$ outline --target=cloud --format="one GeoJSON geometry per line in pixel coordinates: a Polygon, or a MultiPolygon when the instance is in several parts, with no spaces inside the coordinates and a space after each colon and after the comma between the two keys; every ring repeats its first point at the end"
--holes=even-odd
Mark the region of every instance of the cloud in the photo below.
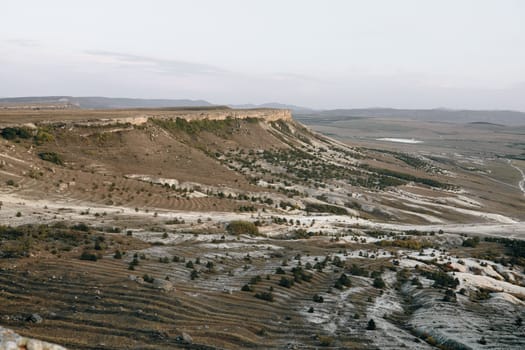
{"type": "Polygon", "coordinates": [[[211,65],[187,61],[163,59],[117,52],[91,50],[89,51],[85,51],[86,54],[100,58],[105,60],[109,59],[109,62],[129,66],[140,66],[149,71],[163,74],[182,75],[217,75],[227,73],[227,71],[219,67],[211,65]]]}

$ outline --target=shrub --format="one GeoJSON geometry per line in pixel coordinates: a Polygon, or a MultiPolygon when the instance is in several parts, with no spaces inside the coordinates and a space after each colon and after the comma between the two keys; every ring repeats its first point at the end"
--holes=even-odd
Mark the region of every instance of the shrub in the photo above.
{"type": "Polygon", "coordinates": [[[78,223],[80,224],[76,224],[71,227],[74,230],[80,231],[87,232],[90,230],[89,226],[84,223],[78,223]]]}
{"type": "Polygon", "coordinates": [[[253,290],[253,287],[251,285],[247,284],[246,284],[242,286],[241,291],[250,292],[254,291],[253,290]]]}
{"type": "Polygon", "coordinates": [[[122,252],[121,254],[120,250],[117,250],[114,254],[114,259],[122,259],[122,252]]]}
{"type": "Polygon", "coordinates": [[[272,302],[274,299],[273,293],[269,292],[260,292],[255,294],[255,297],[259,299],[272,302]]]}
{"type": "Polygon", "coordinates": [[[469,297],[470,300],[473,301],[481,301],[490,299],[490,295],[491,291],[486,289],[480,288],[479,290],[470,292],[469,297]]]}
{"type": "Polygon", "coordinates": [[[285,272],[281,267],[277,267],[275,274],[285,274],[285,272]]]}
{"type": "Polygon", "coordinates": [[[305,207],[305,211],[315,213],[321,212],[334,214],[337,215],[347,215],[348,213],[346,209],[332,205],[325,204],[311,203],[307,203],[305,207]]]}
{"type": "Polygon", "coordinates": [[[101,245],[100,240],[97,239],[95,242],[94,247],[95,250],[102,250],[102,246],[101,245]]]}
{"type": "Polygon", "coordinates": [[[308,273],[305,272],[302,267],[298,266],[293,268],[292,269],[291,271],[294,277],[294,281],[300,283],[302,282],[300,281],[307,281],[307,282],[311,281],[312,277],[313,277],[312,274],[308,273]]]}
{"type": "Polygon", "coordinates": [[[321,296],[317,294],[314,294],[313,298],[312,298],[314,302],[318,303],[322,303],[324,302],[324,298],[321,296]]]}
{"type": "Polygon", "coordinates": [[[342,289],[345,287],[350,287],[351,285],[351,281],[346,274],[343,273],[338,279],[335,283],[334,287],[338,289],[342,289]]]}
{"type": "Polygon", "coordinates": [[[367,325],[366,329],[369,330],[375,330],[376,328],[376,324],[374,320],[372,319],[371,318],[367,324],[367,325]]]}
{"type": "Polygon", "coordinates": [[[289,288],[293,286],[294,282],[293,280],[289,279],[286,277],[282,277],[279,282],[279,285],[286,288],[289,288]]]}
{"type": "Polygon", "coordinates": [[[375,279],[374,277],[373,285],[375,288],[382,289],[386,286],[384,280],[380,277],[376,277],[375,279]]]}
{"type": "Polygon", "coordinates": [[[456,294],[453,290],[449,289],[447,289],[444,296],[443,301],[448,302],[455,302],[457,300],[456,295],[456,294]]]}
{"type": "Polygon", "coordinates": [[[83,251],[80,257],[81,260],[96,261],[98,260],[97,255],[87,251],[83,251]]]}
{"type": "Polygon", "coordinates": [[[1,132],[0,134],[4,139],[11,140],[15,139],[17,136],[17,132],[16,128],[4,128],[1,132]]]}
{"type": "Polygon", "coordinates": [[[406,239],[384,240],[378,241],[374,244],[384,247],[391,246],[409,249],[416,250],[420,250],[425,248],[429,248],[433,247],[433,243],[430,241],[425,239],[421,240],[415,239],[410,239],[406,239]]]}
{"type": "Polygon", "coordinates": [[[137,256],[134,256],[133,260],[130,263],[128,267],[129,270],[134,270],[135,266],[139,265],[139,261],[137,256]]]}
{"type": "Polygon", "coordinates": [[[148,283],[152,283],[154,282],[154,278],[151,276],[147,274],[144,274],[143,276],[143,280],[148,283]]]}
{"type": "Polygon", "coordinates": [[[423,271],[422,274],[426,277],[430,279],[434,280],[434,287],[447,287],[455,289],[459,284],[459,280],[450,275],[446,273],[441,271],[435,272],[429,272],[423,271]]]}
{"type": "Polygon", "coordinates": [[[229,223],[226,229],[227,229],[228,233],[236,235],[248,234],[251,235],[258,235],[259,231],[256,225],[253,222],[238,220],[237,221],[233,221],[229,223]]]}
{"type": "Polygon", "coordinates": [[[54,163],[58,165],[64,165],[64,162],[62,157],[58,154],[54,152],[41,152],[37,155],[43,160],[48,161],[54,163]]]}
{"type": "Polygon", "coordinates": [[[4,128],[0,133],[0,135],[4,138],[8,140],[12,140],[16,138],[20,138],[27,139],[32,137],[32,132],[31,130],[27,128],[13,127],[7,127],[9,128],[4,128]]]}
{"type": "Polygon", "coordinates": [[[42,129],[39,129],[34,137],[34,141],[37,145],[41,145],[44,143],[53,141],[54,139],[53,135],[42,129]]]}
{"type": "Polygon", "coordinates": [[[474,238],[469,238],[463,241],[462,244],[463,247],[472,247],[472,248],[477,246],[478,245],[480,240],[479,237],[472,237],[474,238]]]}
{"type": "Polygon", "coordinates": [[[354,263],[350,268],[350,273],[351,275],[368,277],[368,271],[365,270],[365,269],[358,266],[354,263]]]}

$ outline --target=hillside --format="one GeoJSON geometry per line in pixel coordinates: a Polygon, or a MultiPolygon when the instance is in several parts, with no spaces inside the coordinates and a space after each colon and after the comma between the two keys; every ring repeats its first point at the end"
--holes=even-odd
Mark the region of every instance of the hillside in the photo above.
{"type": "MultiPolygon", "coordinates": [[[[470,158],[459,161],[442,154],[426,155],[392,148],[380,142],[374,145],[346,144],[313,131],[292,118],[290,111],[275,109],[235,109],[212,107],[190,108],[91,110],[0,110],[0,311],[3,325],[21,334],[74,349],[165,348],[208,349],[294,349],[322,347],[336,349],[433,349],[475,349],[483,336],[490,349],[520,349],[525,343],[516,331],[518,319],[525,316],[525,284],[523,247],[525,206],[518,184],[522,177],[504,177],[494,165],[490,173],[480,162],[474,170],[470,158]]],[[[523,167],[518,160],[494,159],[498,167],[523,167]]]]}

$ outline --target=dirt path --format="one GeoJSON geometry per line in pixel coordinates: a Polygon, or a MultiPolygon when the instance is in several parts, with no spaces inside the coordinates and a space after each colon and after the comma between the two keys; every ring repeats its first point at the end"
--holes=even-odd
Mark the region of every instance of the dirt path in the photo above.
{"type": "Polygon", "coordinates": [[[518,185],[520,189],[523,193],[525,196],[525,172],[520,168],[512,163],[512,160],[509,160],[509,165],[518,171],[519,171],[522,177],[522,179],[523,180],[519,181],[518,185]]]}

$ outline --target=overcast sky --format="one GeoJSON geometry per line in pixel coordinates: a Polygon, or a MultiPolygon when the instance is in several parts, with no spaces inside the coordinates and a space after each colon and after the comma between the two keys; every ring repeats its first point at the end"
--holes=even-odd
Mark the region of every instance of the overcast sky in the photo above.
{"type": "Polygon", "coordinates": [[[375,0],[349,1],[267,0],[117,1],[2,0],[0,4],[0,96],[57,95],[204,99],[217,104],[279,102],[318,108],[361,107],[512,109],[525,110],[525,0],[375,0]]]}

